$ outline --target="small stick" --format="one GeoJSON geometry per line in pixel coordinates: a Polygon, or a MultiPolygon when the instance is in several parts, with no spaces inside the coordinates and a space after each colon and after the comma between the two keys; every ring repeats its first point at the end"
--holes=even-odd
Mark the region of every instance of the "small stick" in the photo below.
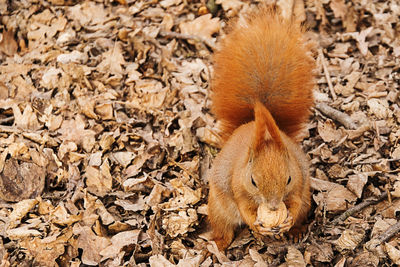
{"type": "Polygon", "coordinates": [[[378,246],[385,242],[389,240],[396,234],[400,231],[400,222],[398,222],[396,223],[388,228],[388,229],[377,237],[372,239],[365,244],[365,246],[367,249],[371,251],[375,251],[378,246]]]}
{"type": "Polygon", "coordinates": [[[216,50],[216,47],[214,43],[207,39],[203,37],[194,35],[185,34],[174,32],[160,32],[159,34],[164,37],[169,38],[175,38],[187,40],[192,40],[199,41],[205,44],[209,47],[214,51],[216,50]]]}
{"type": "Polygon", "coordinates": [[[322,49],[319,49],[319,54],[322,66],[323,66],[324,73],[326,78],[329,89],[332,96],[333,100],[336,100],[337,98],[337,96],[334,90],[330,76],[330,75],[325,59],[322,49]]]}
{"type": "Polygon", "coordinates": [[[370,205],[376,204],[386,198],[387,198],[388,194],[388,192],[384,192],[378,199],[369,199],[364,201],[357,205],[350,208],[343,213],[338,217],[334,219],[331,223],[332,225],[336,225],[340,222],[344,221],[345,220],[349,217],[357,212],[361,211],[361,210],[370,205]]]}
{"type": "Polygon", "coordinates": [[[373,239],[375,239],[380,243],[386,242],[387,241],[397,233],[400,231],[400,222],[397,222],[397,223],[391,226],[384,232],[376,238],[373,239]]]}
{"type": "Polygon", "coordinates": [[[316,108],[322,112],[322,113],[331,118],[339,122],[348,129],[352,129],[353,130],[357,129],[356,125],[348,115],[342,112],[335,109],[324,103],[316,103],[316,108]]]}

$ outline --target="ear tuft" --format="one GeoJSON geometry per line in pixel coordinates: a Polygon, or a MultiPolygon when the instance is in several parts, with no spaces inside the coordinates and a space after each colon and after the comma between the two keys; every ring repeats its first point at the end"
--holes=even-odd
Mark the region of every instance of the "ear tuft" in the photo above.
{"type": "Polygon", "coordinates": [[[274,144],[278,146],[278,148],[283,148],[284,146],[281,138],[280,131],[273,118],[271,114],[265,106],[265,105],[258,101],[254,105],[255,129],[255,134],[253,143],[253,147],[255,151],[259,151],[266,143],[270,139],[274,144]]]}

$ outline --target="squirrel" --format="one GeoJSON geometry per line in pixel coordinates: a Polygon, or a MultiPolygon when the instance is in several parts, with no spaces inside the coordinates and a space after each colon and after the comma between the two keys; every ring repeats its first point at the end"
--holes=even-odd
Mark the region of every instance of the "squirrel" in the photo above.
{"type": "Polygon", "coordinates": [[[277,236],[286,232],[297,241],[306,229],[304,224],[311,206],[311,197],[308,161],[299,143],[298,137],[308,119],[313,102],[313,94],[315,61],[311,54],[312,43],[304,41],[304,28],[291,20],[284,20],[272,8],[262,7],[235,25],[222,41],[219,49],[214,55],[214,74],[211,81],[212,95],[212,111],[221,123],[224,143],[207,176],[209,183],[208,219],[212,229],[213,239],[221,251],[229,247],[234,237],[235,228],[245,223],[257,234],[277,236]],[[287,216],[282,224],[272,229],[256,222],[259,205],[267,205],[270,210],[276,210],[283,202],[287,208],[287,216]]]}

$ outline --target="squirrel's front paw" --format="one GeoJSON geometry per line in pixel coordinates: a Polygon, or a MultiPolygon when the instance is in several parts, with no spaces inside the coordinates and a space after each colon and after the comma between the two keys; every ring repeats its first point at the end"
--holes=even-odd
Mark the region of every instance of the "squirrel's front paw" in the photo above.
{"type": "Polygon", "coordinates": [[[294,222],[293,218],[289,212],[288,210],[288,214],[287,217],[284,222],[280,225],[278,226],[280,230],[280,233],[288,232],[291,228],[293,226],[294,222]]]}
{"type": "Polygon", "coordinates": [[[283,234],[285,232],[289,231],[289,229],[293,226],[294,222],[293,217],[288,213],[286,218],[283,223],[277,226],[268,226],[263,223],[264,222],[256,221],[254,224],[255,231],[262,235],[267,235],[274,236],[283,234]]]}

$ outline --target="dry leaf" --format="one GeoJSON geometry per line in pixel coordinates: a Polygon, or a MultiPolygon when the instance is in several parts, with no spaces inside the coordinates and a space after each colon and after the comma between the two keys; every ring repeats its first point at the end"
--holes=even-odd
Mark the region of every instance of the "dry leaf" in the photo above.
{"type": "Polygon", "coordinates": [[[313,178],[311,178],[311,187],[316,190],[321,191],[321,192],[314,196],[314,200],[318,203],[324,207],[329,211],[334,212],[342,211],[348,209],[351,204],[356,201],[357,197],[343,186],[338,184],[313,178]]]}
{"type": "Polygon", "coordinates": [[[25,162],[20,164],[16,159],[11,158],[5,162],[3,170],[0,174],[0,198],[7,201],[19,201],[24,199],[33,198],[39,196],[42,192],[44,188],[46,171],[45,169],[33,163],[25,162]],[[32,179],[33,176],[36,179],[32,179]]]}
{"type": "Polygon", "coordinates": [[[140,231],[141,230],[133,230],[131,231],[127,231],[121,232],[113,236],[110,240],[112,244],[105,248],[99,254],[103,256],[101,261],[103,261],[110,258],[115,258],[117,254],[121,252],[124,248],[137,244],[140,231]]]}
{"type": "Polygon", "coordinates": [[[304,260],[304,258],[301,252],[293,246],[290,246],[289,245],[287,254],[285,258],[286,258],[286,263],[285,261],[284,266],[289,266],[287,267],[296,266],[306,266],[306,264],[304,260]]]}
{"type": "Polygon", "coordinates": [[[27,199],[21,201],[17,203],[13,206],[13,211],[10,213],[9,218],[9,228],[13,228],[18,225],[21,221],[21,220],[30,210],[34,208],[39,201],[35,199],[27,199]]]}
{"type": "Polygon", "coordinates": [[[191,227],[193,226],[197,223],[198,219],[197,212],[193,209],[188,209],[186,213],[185,211],[180,211],[176,214],[177,213],[172,213],[165,217],[162,221],[162,225],[163,229],[165,229],[167,234],[171,237],[173,238],[186,233],[195,230],[191,227]]]}
{"type": "Polygon", "coordinates": [[[183,34],[188,34],[202,37],[206,39],[211,39],[213,34],[218,32],[220,29],[220,23],[218,18],[212,18],[212,14],[207,14],[202,16],[201,16],[192,21],[184,22],[183,22],[179,25],[180,29],[183,34]]]}
{"type": "Polygon", "coordinates": [[[318,132],[321,137],[324,141],[325,142],[329,142],[336,141],[340,140],[341,136],[341,132],[337,130],[336,129],[335,123],[331,120],[327,119],[324,123],[318,122],[318,132]]]}
{"type": "Polygon", "coordinates": [[[384,245],[386,252],[394,264],[399,265],[400,265],[400,250],[395,247],[389,243],[385,243],[384,245]]]}
{"type": "Polygon", "coordinates": [[[15,39],[14,38],[14,32],[11,30],[7,30],[9,31],[3,31],[1,35],[0,33],[0,52],[1,52],[9,56],[13,56],[17,53],[18,45],[15,39]]]}
{"type": "Polygon", "coordinates": [[[336,247],[341,251],[346,250],[354,250],[360,243],[363,240],[365,233],[361,231],[358,232],[347,229],[341,234],[341,236],[335,242],[336,247]]]}
{"type": "Polygon", "coordinates": [[[349,179],[347,184],[347,188],[352,192],[359,198],[361,198],[365,184],[368,182],[368,176],[367,174],[359,173],[361,174],[351,175],[350,174],[349,179]]]}
{"type": "Polygon", "coordinates": [[[108,238],[95,235],[91,228],[87,226],[80,226],[76,223],[73,228],[73,233],[78,236],[77,242],[77,246],[83,251],[82,258],[82,263],[89,265],[98,265],[102,258],[100,252],[111,244],[110,240],[108,238]]]}
{"type": "Polygon", "coordinates": [[[335,17],[338,18],[344,19],[347,13],[348,9],[346,5],[344,0],[333,0],[330,2],[330,6],[333,12],[335,17]]]}

